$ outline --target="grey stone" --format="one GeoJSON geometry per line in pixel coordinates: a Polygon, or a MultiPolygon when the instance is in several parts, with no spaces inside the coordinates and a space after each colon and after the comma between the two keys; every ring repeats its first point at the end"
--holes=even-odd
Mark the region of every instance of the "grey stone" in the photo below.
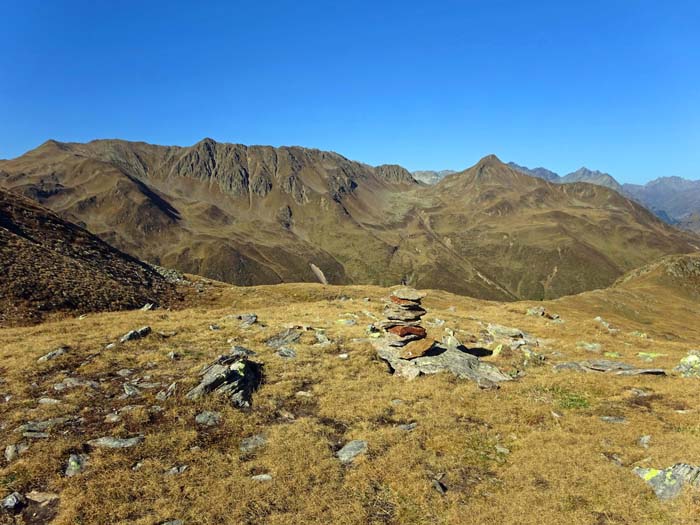
{"type": "Polygon", "coordinates": [[[73,419],[69,417],[58,417],[40,421],[30,421],[21,425],[14,430],[17,432],[42,432],[53,429],[55,427],[63,425],[73,419]]]}
{"type": "Polygon", "coordinates": [[[242,347],[234,347],[229,354],[220,356],[203,370],[201,382],[187,393],[186,397],[191,400],[195,400],[213,392],[228,397],[233,404],[238,407],[250,407],[252,400],[252,393],[258,388],[263,378],[263,366],[247,359],[247,356],[254,353],[242,347]]]}
{"type": "Polygon", "coordinates": [[[19,443],[6,446],[5,451],[5,460],[9,463],[15,460],[25,452],[29,449],[29,445],[24,443],[19,443]]]}
{"type": "Polygon", "coordinates": [[[240,327],[247,327],[252,325],[256,323],[258,319],[257,315],[253,313],[245,313],[247,314],[242,314],[236,317],[241,321],[240,327]]]}
{"type": "Polygon", "coordinates": [[[487,327],[487,331],[494,337],[499,338],[525,338],[525,334],[522,330],[515,328],[503,326],[502,325],[489,323],[487,327]]]}
{"type": "Polygon", "coordinates": [[[59,404],[62,402],[60,400],[52,398],[47,397],[43,397],[38,400],[38,404],[45,405],[54,405],[59,404]]]}
{"type": "Polygon", "coordinates": [[[156,399],[160,401],[164,401],[168,399],[173,396],[177,389],[177,382],[174,382],[169,385],[167,389],[161,391],[156,394],[156,399]]]}
{"type": "Polygon", "coordinates": [[[366,452],[367,448],[367,442],[362,440],[353,440],[344,445],[341,449],[337,451],[336,455],[341,462],[345,464],[352,462],[357,456],[366,452]]]}
{"type": "Polygon", "coordinates": [[[295,343],[299,340],[301,336],[301,332],[293,328],[289,328],[280,333],[277,334],[266,341],[266,345],[272,348],[277,349],[283,346],[295,343]]]}
{"type": "Polygon", "coordinates": [[[88,441],[89,446],[104,448],[128,448],[139,444],[144,440],[143,436],[136,436],[128,438],[119,438],[108,436],[99,438],[88,441]]]}
{"type": "Polygon", "coordinates": [[[694,377],[700,377],[700,351],[695,350],[689,352],[686,356],[682,358],[678,366],[673,369],[678,372],[683,377],[689,378],[694,377]]]}
{"type": "Polygon", "coordinates": [[[661,470],[650,468],[635,467],[632,471],[636,474],[650,485],[658,498],[664,500],[676,498],[681,493],[683,486],[689,485],[695,488],[700,488],[700,467],[681,463],[678,463],[666,469],[661,470]]]}
{"type": "Polygon", "coordinates": [[[188,469],[188,465],[178,465],[174,466],[166,471],[164,475],[175,475],[180,474],[184,472],[188,469]]]}
{"type": "Polygon", "coordinates": [[[133,374],[133,370],[131,369],[125,368],[117,371],[117,375],[118,375],[121,377],[127,377],[133,374]]]}
{"type": "Polygon", "coordinates": [[[69,349],[68,347],[59,347],[54,350],[49,352],[41,357],[37,359],[37,362],[44,362],[55,359],[60,356],[65,354],[69,349]]]}
{"type": "Polygon", "coordinates": [[[85,469],[88,461],[88,455],[84,454],[71,454],[69,457],[66,468],[64,473],[66,477],[72,477],[81,472],[85,469]]]}
{"type": "Polygon", "coordinates": [[[278,348],[277,355],[284,358],[291,359],[296,358],[296,351],[291,348],[285,346],[278,348]]]}
{"type": "Polygon", "coordinates": [[[0,503],[3,509],[11,513],[18,513],[26,506],[27,502],[25,497],[21,494],[17,492],[14,492],[2,499],[0,503]]]}
{"type": "Polygon", "coordinates": [[[638,444],[644,448],[649,448],[649,447],[651,440],[651,436],[649,435],[644,435],[644,436],[639,437],[638,444]]]}
{"type": "Polygon", "coordinates": [[[99,388],[99,384],[95,381],[91,380],[74,377],[68,377],[61,382],[53,385],[54,391],[63,391],[68,389],[81,387],[94,388],[99,388]]]}
{"type": "Polygon", "coordinates": [[[315,335],[316,341],[316,345],[323,346],[330,345],[331,343],[330,339],[326,336],[325,332],[324,332],[320,330],[316,330],[315,335]]]}
{"type": "Polygon", "coordinates": [[[413,430],[418,426],[418,422],[413,422],[411,423],[398,425],[398,429],[409,432],[413,430]]]}
{"type": "Polygon", "coordinates": [[[133,397],[138,396],[142,393],[141,392],[137,387],[129,383],[125,383],[123,386],[123,389],[127,397],[133,397]]]}
{"type": "Polygon", "coordinates": [[[30,439],[46,439],[50,438],[50,434],[46,432],[34,431],[27,431],[22,433],[22,436],[27,438],[30,439]]]}
{"type": "Polygon", "coordinates": [[[627,422],[625,418],[620,416],[602,416],[601,415],[600,420],[607,423],[622,424],[627,422]]]}
{"type": "Polygon", "coordinates": [[[403,287],[392,291],[391,295],[398,298],[403,300],[419,302],[427,295],[412,288],[407,287],[403,287]]]}
{"type": "Polygon", "coordinates": [[[213,324],[209,325],[209,330],[214,331],[216,331],[220,330],[220,326],[216,324],[213,324]]]}
{"type": "Polygon", "coordinates": [[[124,343],[130,341],[138,340],[147,336],[151,333],[151,326],[144,326],[136,330],[132,330],[123,335],[119,340],[120,343],[124,343]]]}
{"type": "Polygon", "coordinates": [[[251,480],[259,482],[267,482],[272,480],[272,476],[269,474],[261,474],[257,475],[251,476],[251,480]]]}
{"type": "Polygon", "coordinates": [[[595,360],[591,361],[572,362],[560,363],[554,366],[554,371],[569,370],[583,372],[596,372],[609,373],[615,375],[631,376],[640,375],[667,375],[663,369],[653,368],[635,368],[634,366],[619,362],[607,360],[595,360]]]}
{"type": "Polygon", "coordinates": [[[267,441],[266,437],[262,434],[257,434],[243,439],[239,446],[240,451],[245,454],[249,454],[260,448],[265,445],[267,441]]]}
{"type": "Polygon", "coordinates": [[[582,348],[587,351],[591,352],[598,353],[602,350],[602,346],[598,343],[592,343],[581,341],[577,343],[578,347],[582,348]]]}
{"type": "Polygon", "coordinates": [[[195,420],[197,424],[204,426],[210,427],[218,425],[221,421],[222,416],[219,412],[209,411],[203,411],[196,415],[195,420]]]}
{"type": "Polygon", "coordinates": [[[180,519],[171,519],[173,520],[168,520],[163,522],[159,522],[159,524],[157,525],[184,525],[184,521],[180,519]]]}

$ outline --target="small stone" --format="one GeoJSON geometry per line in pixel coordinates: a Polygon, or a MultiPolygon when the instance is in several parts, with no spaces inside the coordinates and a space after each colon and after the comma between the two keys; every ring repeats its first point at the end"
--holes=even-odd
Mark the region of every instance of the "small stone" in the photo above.
{"type": "Polygon", "coordinates": [[[447,491],[447,487],[438,479],[433,479],[432,478],[431,483],[434,489],[439,493],[444,496],[445,495],[447,491]]]}
{"type": "Polygon", "coordinates": [[[239,446],[240,451],[245,454],[249,454],[260,448],[265,445],[267,441],[266,437],[262,434],[257,434],[243,439],[239,446]]]}
{"type": "Polygon", "coordinates": [[[347,326],[355,326],[358,322],[354,319],[338,319],[336,322],[337,324],[347,326]]]}
{"type": "Polygon", "coordinates": [[[209,411],[203,411],[196,415],[195,419],[196,423],[203,426],[212,427],[218,425],[221,421],[222,416],[219,412],[209,411]]]}
{"type": "Polygon", "coordinates": [[[52,351],[37,359],[37,362],[44,362],[55,359],[60,356],[65,354],[69,349],[68,347],[60,347],[52,351]]]}
{"type": "Polygon", "coordinates": [[[145,326],[135,330],[129,331],[120,338],[119,342],[124,343],[130,341],[137,340],[143,338],[147,336],[151,333],[151,326],[145,326]]]}
{"type": "Polygon", "coordinates": [[[213,324],[209,325],[209,330],[214,331],[216,331],[220,330],[220,326],[216,324],[213,324]]]}
{"type": "Polygon", "coordinates": [[[178,353],[174,351],[170,351],[172,352],[168,352],[167,357],[171,360],[176,361],[174,360],[178,360],[181,358],[181,354],[178,353]]]}
{"type": "Polygon", "coordinates": [[[257,475],[251,476],[251,480],[259,482],[267,482],[272,480],[272,476],[269,474],[261,474],[257,475]]]}
{"type": "Polygon", "coordinates": [[[94,447],[107,448],[128,448],[139,444],[145,439],[141,436],[137,436],[129,438],[118,438],[107,436],[88,441],[88,444],[94,447]]]}
{"type": "Polygon", "coordinates": [[[270,338],[266,341],[266,345],[272,348],[277,349],[283,346],[295,343],[299,340],[301,336],[301,332],[293,328],[290,328],[270,338]]]}
{"type": "Polygon", "coordinates": [[[349,359],[349,354],[345,353],[342,353],[338,355],[338,358],[342,360],[345,360],[349,359]]]}
{"type": "Polygon", "coordinates": [[[649,435],[644,435],[644,436],[639,437],[638,444],[644,448],[649,448],[649,447],[651,440],[651,436],[649,435]]]}
{"type": "Polygon", "coordinates": [[[52,398],[45,397],[41,397],[38,401],[39,404],[44,405],[54,405],[59,404],[62,402],[60,400],[52,398]]]}
{"type": "Polygon", "coordinates": [[[420,339],[409,343],[402,347],[398,354],[401,359],[411,359],[423,356],[434,346],[435,341],[431,339],[420,339]]]}
{"type": "Polygon", "coordinates": [[[300,397],[310,398],[314,396],[313,395],[311,392],[305,391],[297,391],[295,394],[295,396],[300,397]]]}
{"type": "Polygon", "coordinates": [[[280,347],[276,354],[280,356],[287,359],[291,359],[296,358],[297,354],[296,353],[292,348],[286,347],[280,347]]]}
{"type": "Polygon", "coordinates": [[[17,459],[25,452],[29,449],[29,445],[24,443],[19,443],[6,446],[5,451],[5,460],[9,463],[17,459]]]}
{"type": "Polygon", "coordinates": [[[168,399],[173,396],[176,391],[177,387],[177,382],[174,382],[169,385],[167,389],[161,391],[156,394],[156,399],[160,401],[164,401],[168,399]]]}
{"type": "Polygon", "coordinates": [[[258,318],[256,314],[252,313],[245,313],[247,314],[242,314],[236,317],[241,321],[240,327],[247,327],[252,325],[257,322],[258,318]]]}
{"type": "Polygon", "coordinates": [[[65,476],[70,477],[74,476],[84,470],[87,464],[88,460],[88,456],[85,454],[70,454],[65,471],[65,476]]]}
{"type": "Polygon", "coordinates": [[[123,384],[123,389],[127,397],[133,397],[137,396],[141,394],[141,391],[135,386],[131,384],[127,383],[123,384]]]}
{"type": "Polygon", "coordinates": [[[414,430],[418,425],[418,423],[417,422],[413,422],[411,423],[398,425],[398,429],[409,432],[414,430]]]}
{"type": "Polygon", "coordinates": [[[502,455],[506,455],[510,454],[510,450],[507,448],[497,444],[496,446],[495,444],[495,449],[497,453],[502,455]]]}
{"type": "Polygon", "coordinates": [[[600,420],[607,423],[619,424],[626,423],[626,419],[624,417],[616,416],[602,416],[601,415],[600,420]]]}
{"type": "Polygon", "coordinates": [[[118,375],[122,377],[127,377],[133,374],[133,370],[131,369],[125,368],[117,371],[117,375],[118,375]]]}
{"type": "Polygon", "coordinates": [[[165,475],[175,475],[180,474],[184,472],[188,469],[188,465],[178,465],[168,469],[165,473],[165,475]]]}
{"type": "Polygon", "coordinates": [[[47,492],[42,492],[34,490],[26,494],[26,498],[40,505],[40,506],[44,506],[50,503],[59,499],[59,495],[55,493],[47,492]]]}
{"type": "Polygon", "coordinates": [[[577,343],[577,346],[589,352],[598,353],[601,351],[602,347],[599,343],[592,343],[581,341],[577,343]]]}
{"type": "Polygon", "coordinates": [[[394,334],[400,337],[404,337],[408,335],[415,335],[420,337],[424,337],[428,334],[425,329],[419,326],[395,326],[388,329],[389,332],[394,334]]]}
{"type": "Polygon", "coordinates": [[[2,499],[0,503],[3,509],[11,513],[17,513],[21,511],[27,504],[26,499],[23,495],[17,492],[14,492],[9,495],[3,499],[2,499]]]}
{"type": "Polygon", "coordinates": [[[683,486],[687,484],[696,488],[700,488],[700,467],[695,466],[682,463],[678,463],[666,469],[662,470],[651,468],[647,468],[635,467],[632,471],[636,474],[650,485],[659,499],[666,500],[675,498],[681,493],[683,486]]]}
{"type": "Polygon", "coordinates": [[[105,417],[104,421],[107,423],[116,423],[121,421],[121,417],[119,414],[115,413],[111,413],[106,416],[105,417]]]}
{"type": "Polygon", "coordinates": [[[340,449],[336,454],[340,461],[345,464],[352,462],[357,456],[366,452],[367,448],[367,442],[362,440],[354,440],[349,442],[340,449]]]}
{"type": "Polygon", "coordinates": [[[157,525],[184,525],[184,521],[180,519],[171,519],[173,520],[169,520],[162,522],[161,522],[157,525]]]}

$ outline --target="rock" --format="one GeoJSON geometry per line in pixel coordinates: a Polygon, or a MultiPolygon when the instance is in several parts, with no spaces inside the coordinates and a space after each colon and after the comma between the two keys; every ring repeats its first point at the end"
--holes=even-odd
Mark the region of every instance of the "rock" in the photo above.
{"type": "MultiPolygon", "coordinates": [[[[434,489],[441,495],[445,495],[447,491],[447,487],[440,479],[436,477],[431,480],[431,484],[434,489]]],[[[442,478],[442,476],[439,477],[442,478]]]]}
{"type": "Polygon", "coordinates": [[[251,454],[251,453],[265,445],[267,441],[266,437],[262,434],[257,434],[243,439],[239,446],[240,451],[245,454],[251,454]]]}
{"type": "Polygon", "coordinates": [[[632,471],[636,474],[650,485],[658,498],[663,500],[675,498],[680,494],[684,485],[689,485],[696,488],[700,488],[700,467],[679,463],[663,470],[648,468],[635,467],[632,471]]]}
{"type": "Polygon", "coordinates": [[[88,460],[88,456],[85,454],[71,454],[69,457],[66,468],[64,473],[66,477],[72,477],[84,470],[87,464],[88,460]]]}
{"type": "Polygon", "coordinates": [[[144,326],[138,329],[130,331],[123,335],[119,340],[120,343],[124,343],[130,341],[138,340],[147,336],[151,333],[151,326],[144,326]]]}
{"type": "Polygon", "coordinates": [[[602,416],[601,415],[600,420],[607,423],[622,424],[627,422],[625,418],[624,417],[616,416],[602,416]]]}
{"type": "Polygon", "coordinates": [[[59,392],[69,389],[74,388],[80,387],[99,388],[99,384],[95,381],[91,380],[74,377],[68,377],[61,382],[53,385],[53,389],[59,392]]]}
{"type": "Polygon", "coordinates": [[[320,346],[324,346],[332,344],[331,343],[330,339],[326,336],[325,332],[321,330],[315,330],[316,345],[320,346]]]}
{"type": "Polygon", "coordinates": [[[344,445],[341,449],[337,451],[336,455],[342,463],[346,464],[352,462],[357,456],[366,452],[367,448],[367,442],[362,440],[353,440],[344,445]]]}
{"type": "Polygon", "coordinates": [[[591,343],[580,341],[577,344],[578,347],[582,348],[587,351],[595,353],[599,353],[601,351],[602,347],[599,343],[591,343]]]}
{"type": "Polygon", "coordinates": [[[137,387],[129,383],[125,383],[123,386],[124,394],[125,392],[126,397],[133,397],[138,396],[142,393],[141,392],[137,387]]]}
{"type": "Polygon", "coordinates": [[[402,347],[398,352],[398,356],[402,359],[411,359],[423,356],[432,348],[435,343],[435,341],[431,339],[421,339],[409,343],[402,347]]]}
{"type": "Polygon", "coordinates": [[[247,314],[242,314],[236,317],[241,321],[240,327],[247,327],[252,325],[256,323],[258,319],[257,315],[253,313],[245,313],[247,314]]]}
{"type": "Polygon", "coordinates": [[[154,304],[152,303],[146,303],[142,308],[141,306],[140,311],[149,311],[153,309],[154,308],[154,304]]]}
{"type": "Polygon", "coordinates": [[[293,328],[290,328],[266,340],[266,345],[272,348],[277,349],[283,346],[295,343],[300,339],[301,333],[297,330],[293,328]]]}
{"type": "Polygon", "coordinates": [[[165,475],[175,475],[180,474],[184,472],[188,469],[188,465],[177,465],[165,471],[165,475]]]}
{"type": "Polygon", "coordinates": [[[335,322],[338,324],[346,326],[353,326],[357,325],[357,321],[354,319],[339,319],[335,322]]]}
{"type": "Polygon", "coordinates": [[[686,356],[682,358],[678,366],[673,369],[680,373],[682,377],[690,378],[691,377],[700,377],[700,351],[694,350],[689,352],[686,356]]]}
{"type": "Polygon", "coordinates": [[[60,400],[52,398],[47,397],[43,397],[38,400],[38,404],[45,405],[54,405],[59,404],[62,402],[60,400]]]}
{"type": "Polygon", "coordinates": [[[260,475],[255,475],[250,478],[251,480],[259,482],[267,482],[272,480],[272,476],[269,474],[258,474],[260,475]]]}
{"type": "Polygon", "coordinates": [[[169,385],[167,389],[161,391],[156,394],[156,399],[160,401],[164,401],[168,399],[173,396],[177,389],[177,382],[174,382],[169,385]]]}
{"type": "Polygon", "coordinates": [[[391,296],[401,299],[409,301],[419,302],[427,295],[412,288],[403,287],[394,290],[391,292],[391,296]]]}
{"type": "Polygon", "coordinates": [[[288,359],[296,358],[296,352],[292,348],[286,347],[283,346],[278,349],[277,354],[281,357],[288,359]]]}
{"type": "Polygon", "coordinates": [[[40,506],[44,506],[55,501],[59,499],[59,495],[55,493],[47,492],[42,492],[33,490],[25,495],[27,499],[40,505],[40,506]]]}
{"type": "Polygon", "coordinates": [[[11,513],[18,513],[26,506],[27,502],[25,497],[21,494],[17,492],[14,492],[2,499],[0,503],[3,509],[11,513]]]}
{"type": "Polygon", "coordinates": [[[525,338],[525,333],[519,329],[515,328],[508,327],[496,324],[488,323],[487,330],[489,334],[496,338],[507,338],[520,339],[525,338]]]}
{"type": "Polygon", "coordinates": [[[113,424],[121,421],[121,416],[117,413],[111,413],[107,415],[106,415],[104,419],[105,422],[113,424]]]}
{"type": "Polygon", "coordinates": [[[389,332],[401,337],[408,335],[415,335],[420,337],[424,337],[428,334],[425,329],[419,326],[395,326],[388,329],[389,332]]]}
{"type": "Polygon", "coordinates": [[[24,443],[19,443],[6,446],[5,451],[5,460],[9,463],[17,459],[25,452],[29,449],[29,445],[24,443]]]}
{"type": "Polygon", "coordinates": [[[172,351],[167,354],[168,359],[173,360],[173,361],[178,360],[181,358],[181,354],[178,353],[174,351],[172,351]]]}
{"type": "Polygon", "coordinates": [[[637,355],[641,360],[647,362],[651,362],[655,359],[659,357],[666,356],[666,354],[663,354],[655,352],[638,352],[637,355]]]}
{"type": "Polygon", "coordinates": [[[209,325],[209,330],[213,331],[217,331],[220,330],[220,326],[217,324],[213,324],[209,325]]]}
{"type": "Polygon", "coordinates": [[[129,438],[119,438],[108,436],[87,441],[90,446],[104,448],[129,448],[139,444],[144,440],[143,436],[136,436],[129,438]]]}
{"type": "Polygon", "coordinates": [[[398,429],[409,432],[415,429],[418,425],[418,423],[414,422],[411,423],[398,425],[398,429]]]}
{"type": "Polygon", "coordinates": [[[117,371],[117,375],[118,375],[121,377],[127,377],[133,374],[133,370],[131,369],[125,368],[117,371]]]}
{"type": "Polygon", "coordinates": [[[407,310],[407,309],[395,307],[389,307],[387,306],[384,311],[384,315],[390,320],[409,321],[418,321],[426,313],[426,310],[422,309],[407,310]]]}
{"type": "Polygon", "coordinates": [[[649,435],[644,435],[639,438],[638,443],[641,447],[645,448],[649,448],[649,447],[651,440],[651,436],[649,435]]]}
{"type": "Polygon", "coordinates": [[[49,352],[41,357],[37,359],[37,362],[44,362],[55,359],[60,356],[65,354],[70,348],[63,346],[49,352]]]}
{"type": "Polygon", "coordinates": [[[338,358],[342,360],[345,360],[349,359],[349,354],[345,353],[342,353],[338,355],[338,358]]]}
{"type": "Polygon", "coordinates": [[[569,370],[583,372],[601,372],[616,375],[632,376],[637,375],[667,375],[663,369],[657,369],[649,368],[639,369],[625,363],[607,360],[595,360],[591,361],[572,362],[560,363],[554,366],[554,371],[569,370]]]}
{"type": "Polygon", "coordinates": [[[217,426],[221,421],[222,416],[219,412],[209,411],[203,411],[196,415],[195,420],[197,424],[204,426],[210,427],[217,426]]]}
{"type": "Polygon", "coordinates": [[[254,355],[254,353],[242,347],[234,347],[229,354],[220,356],[203,370],[201,382],[187,393],[186,397],[191,400],[195,400],[213,392],[228,397],[233,404],[238,407],[249,407],[252,401],[252,394],[262,382],[263,376],[263,366],[247,359],[248,355],[254,355]]]}
{"type": "Polygon", "coordinates": [[[14,430],[17,432],[43,432],[65,424],[74,418],[68,417],[58,417],[40,421],[30,421],[21,425],[14,430]]]}
{"type": "Polygon", "coordinates": [[[507,448],[497,444],[496,446],[495,444],[495,449],[497,453],[502,455],[506,455],[510,454],[510,450],[507,448]]]}
{"type": "Polygon", "coordinates": [[[184,521],[180,519],[170,519],[168,520],[163,522],[159,522],[159,524],[157,525],[184,525],[184,521]]]}
{"type": "Polygon", "coordinates": [[[559,320],[560,316],[556,314],[549,314],[543,306],[538,306],[536,307],[529,308],[526,312],[527,315],[532,316],[544,317],[551,320],[559,320]]]}

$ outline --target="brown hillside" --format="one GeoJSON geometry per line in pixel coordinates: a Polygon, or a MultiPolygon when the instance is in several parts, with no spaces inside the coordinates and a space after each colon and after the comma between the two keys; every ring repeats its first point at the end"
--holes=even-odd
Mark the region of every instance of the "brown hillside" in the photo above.
{"type": "Polygon", "coordinates": [[[294,147],[241,146],[206,139],[190,147],[168,147],[112,140],[75,144],[49,142],[17,159],[0,162],[0,185],[35,199],[67,219],[75,221],[111,244],[143,260],[232,283],[245,285],[318,280],[310,265],[318,266],[331,284],[368,283],[391,285],[404,281],[419,287],[438,288],[487,299],[550,298],[606,286],[627,271],[664,255],[694,251],[700,239],[664,225],[640,207],[609,190],[588,184],[556,185],[518,173],[491,155],[467,171],[448,176],[436,186],[418,185],[404,168],[391,165],[372,167],[349,160],[335,153],[294,147]]]}
{"type": "Polygon", "coordinates": [[[147,265],[113,248],[83,229],[62,219],[24,197],[0,190],[0,304],[0,325],[38,321],[50,313],[62,312],[81,313],[142,307],[145,303],[170,304],[177,298],[174,287],[147,265]]]}

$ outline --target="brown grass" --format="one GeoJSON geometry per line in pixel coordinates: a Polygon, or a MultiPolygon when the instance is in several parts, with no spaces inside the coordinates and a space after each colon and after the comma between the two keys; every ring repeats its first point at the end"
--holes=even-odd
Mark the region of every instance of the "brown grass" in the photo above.
{"type": "MultiPolygon", "coordinates": [[[[188,524],[288,524],[311,523],[356,524],[569,523],[574,524],[695,523],[700,509],[700,493],[689,492],[669,503],[660,502],[631,470],[634,465],[665,467],[680,461],[694,463],[700,455],[700,426],[697,422],[697,381],[675,377],[625,377],[552,371],[552,362],[594,357],[576,346],[578,341],[599,342],[605,350],[621,352],[623,361],[641,365],[637,351],[666,353],[651,365],[671,369],[689,349],[700,346],[692,318],[697,307],[690,301],[669,297],[654,305],[642,291],[595,292],[544,304],[565,319],[563,324],[523,315],[530,303],[487,303],[436,291],[428,294],[426,321],[440,317],[464,339],[481,337],[482,323],[494,322],[523,329],[549,342],[540,351],[548,356],[548,365],[526,369],[526,376],[495,391],[480,391],[475,384],[446,375],[425,376],[409,382],[390,376],[364,335],[371,314],[380,315],[385,288],[296,285],[238,288],[212,282],[194,307],[180,311],[107,313],[0,331],[0,393],[13,396],[0,406],[0,434],[3,446],[21,440],[14,428],[27,421],[60,416],[83,417],[81,421],[52,430],[51,440],[34,440],[22,458],[0,469],[0,494],[37,489],[61,494],[55,525],[129,523],[147,525],[178,517],[188,524]],[[202,366],[230,347],[230,339],[257,352],[256,360],[265,364],[265,383],[254,396],[252,410],[235,410],[216,397],[193,402],[184,397],[202,366]],[[84,450],[85,441],[104,435],[126,436],[143,433],[144,443],[128,450],[93,450],[87,471],[70,479],[62,476],[69,453],[84,450]],[[322,328],[335,343],[329,347],[314,346],[313,331],[304,332],[294,360],[283,360],[263,342],[290,323],[322,328]],[[163,403],[154,400],[158,389],[144,390],[138,398],[119,399],[123,379],[115,373],[124,367],[165,385],[178,380],[177,395],[163,403]],[[145,323],[157,331],[178,331],[166,340],[156,334],[111,350],[103,350],[104,344],[145,323]],[[335,451],[352,438],[368,441],[368,453],[345,467],[334,456],[335,451]],[[79,388],[58,393],[51,387],[69,374],[101,382],[98,390],[79,388]],[[197,428],[193,417],[204,408],[223,412],[222,425],[211,429],[197,428]],[[242,438],[264,432],[268,444],[247,457],[238,450],[242,438]],[[261,322],[244,330],[228,315],[256,311],[261,322]],[[105,414],[131,403],[145,406],[126,413],[120,423],[104,423],[105,414]],[[44,364],[35,359],[62,343],[72,346],[70,353],[44,364]],[[621,329],[613,336],[592,319],[598,314],[621,329]],[[601,422],[600,415],[624,415],[626,425],[601,422]],[[181,463],[190,466],[183,474],[166,476],[163,471],[181,463]],[[629,391],[643,387],[655,395],[636,401],[629,391]],[[342,326],[335,321],[350,314],[357,315],[357,326],[342,326]],[[61,399],[59,405],[39,405],[36,400],[44,395],[61,399]],[[254,482],[249,476],[270,472],[273,482],[254,482]],[[649,449],[638,446],[637,439],[647,433],[653,437],[649,449]],[[396,425],[415,421],[419,425],[411,432],[399,430],[396,425]],[[439,476],[448,491],[442,496],[432,485],[439,476]],[[166,357],[171,350],[183,355],[177,362],[166,357]],[[648,333],[647,340],[631,334],[636,329],[648,333]],[[148,412],[152,404],[164,407],[161,413],[148,412]],[[495,445],[510,449],[510,454],[498,453],[495,445]],[[299,390],[309,391],[313,397],[296,396],[299,390]],[[222,326],[220,331],[208,330],[212,322],[222,326]],[[351,355],[347,361],[337,358],[342,351],[351,355]],[[607,458],[616,454],[623,467],[607,458]]],[[[487,358],[508,368],[513,362],[487,358]]]]}

